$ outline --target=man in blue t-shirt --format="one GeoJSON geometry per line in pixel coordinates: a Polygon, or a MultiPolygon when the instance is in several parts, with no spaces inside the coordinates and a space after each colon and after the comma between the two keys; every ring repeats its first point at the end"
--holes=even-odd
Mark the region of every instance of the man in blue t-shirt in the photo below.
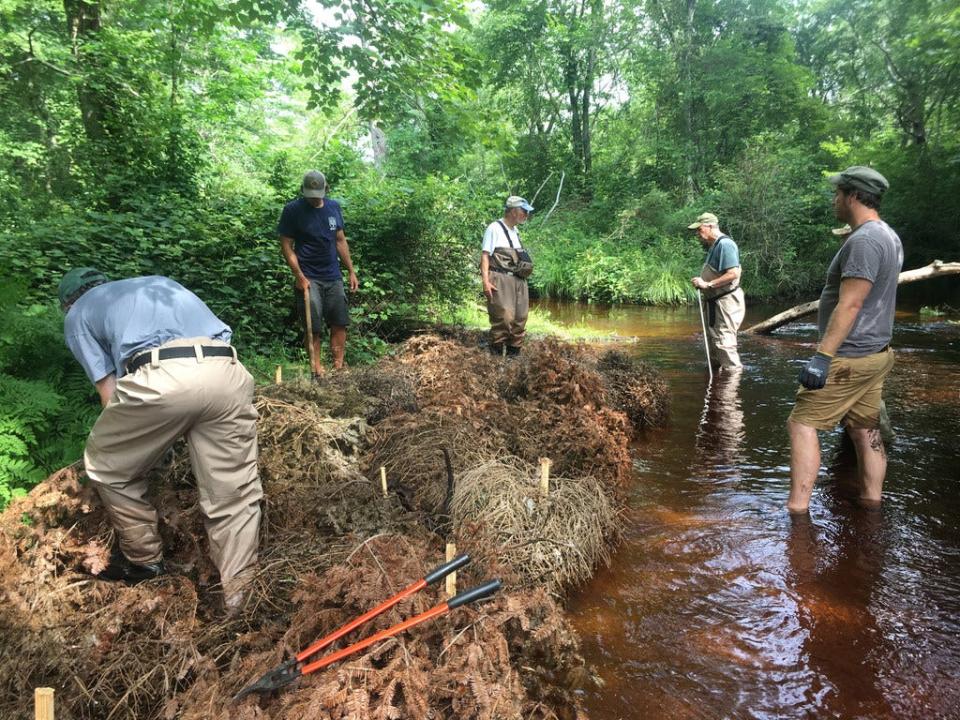
{"type": "Polygon", "coordinates": [[[719,230],[717,215],[707,212],[702,214],[687,229],[694,230],[708,253],[700,275],[692,278],[692,285],[701,291],[701,297],[706,304],[709,315],[707,334],[709,340],[711,364],[723,368],[741,368],[737,344],[737,333],[745,314],[744,294],[740,286],[741,271],[738,246],[730,237],[719,230]]]}
{"type": "Polygon", "coordinates": [[[330,329],[330,348],[334,369],[343,368],[346,339],[346,329],[349,324],[349,316],[340,263],[347,267],[350,291],[358,290],[358,279],[353,267],[339,202],[326,197],[327,183],[322,172],[311,170],[305,174],[301,187],[302,196],[286,204],[282,212],[277,229],[284,257],[294,275],[296,305],[302,318],[306,318],[304,291],[309,290],[312,336],[306,339],[308,353],[311,357],[313,379],[318,378],[324,372],[320,359],[321,335],[321,319],[330,329]]]}

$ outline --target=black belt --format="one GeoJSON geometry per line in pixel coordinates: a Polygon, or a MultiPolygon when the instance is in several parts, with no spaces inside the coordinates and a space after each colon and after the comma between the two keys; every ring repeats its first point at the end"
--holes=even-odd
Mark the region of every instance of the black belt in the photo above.
{"type": "Polygon", "coordinates": [[[493,267],[488,268],[494,272],[508,275],[520,278],[515,272],[502,269],[493,267]]]}
{"type": "MultiPolygon", "coordinates": [[[[195,345],[164,348],[158,350],[158,360],[196,358],[195,345]]],[[[229,346],[201,346],[202,357],[234,357],[234,349],[229,346]]],[[[127,372],[131,373],[152,361],[152,351],[147,351],[138,355],[128,362],[126,366],[127,372]]]]}

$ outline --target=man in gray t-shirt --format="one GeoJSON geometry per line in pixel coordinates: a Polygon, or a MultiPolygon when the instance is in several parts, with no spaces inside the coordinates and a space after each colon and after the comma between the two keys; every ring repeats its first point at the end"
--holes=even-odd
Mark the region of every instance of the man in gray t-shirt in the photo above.
{"type": "Polygon", "coordinates": [[[168,278],[153,275],[110,282],[95,268],[77,268],[63,275],[58,293],[65,316],[65,341],[100,395],[103,409],[88,438],[84,456],[85,469],[107,512],[119,539],[119,550],[97,578],[133,584],[165,573],[157,511],[147,498],[147,481],[143,476],[181,435],[186,438],[210,547],[210,554],[221,576],[225,608],[230,612],[241,609],[257,562],[262,491],[257,470],[257,412],[253,404],[254,382],[229,344],[231,332],[195,294],[168,278]]]}
{"type": "Polygon", "coordinates": [[[787,506],[791,513],[806,513],[820,464],[818,430],[830,430],[843,420],[857,452],[861,503],[871,508],[880,504],[887,461],[879,427],[883,384],[895,360],[889,346],[892,336],[897,284],[903,261],[903,247],[896,233],[878,216],[879,201],[889,185],[884,176],[869,167],[853,166],[829,179],[835,188],[834,207],[837,218],[854,228],[829,266],[825,285],[820,298],[818,324],[820,340],[816,354],[801,369],[796,405],[787,424],[791,439],[791,488],[787,506]]]}
{"type": "Polygon", "coordinates": [[[861,357],[878,352],[891,343],[898,279],[903,260],[903,249],[898,235],[880,218],[864,223],[851,233],[833,259],[828,269],[825,285],[821,294],[818,312],[818,328],[821,338],[826,334],[829,321],[838,303],[842,280],[849,278],[860,278],[870,282],[871,286],[851,330],[837,350],[836,355],[843,357],[861,357]]]}

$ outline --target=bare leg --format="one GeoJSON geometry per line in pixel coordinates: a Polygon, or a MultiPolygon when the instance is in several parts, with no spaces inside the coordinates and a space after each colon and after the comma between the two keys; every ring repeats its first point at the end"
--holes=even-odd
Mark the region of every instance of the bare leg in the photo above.
{"type": "Polygon", "coordinates": [[[808,511],[809,503],[813,488],[816,481],[820,465],[820,449],[819,440],[816,429],[789,420],[787,424],[791,442],[791,487],[786,509],[791,513],[804,513],[808,511]]]}
{"type": "Polygon", "coordinates": [[[330,332],[331,336],[330,341],[333,369],[341,369],[344,365],[346,338],[346,328],[341,326],[332,326],[330,332]]]}
{"type": "MultiPolygon", "coordinates": [[[[310,336],[313,347],[313,352],[311,358],[311,369],[314,374],[322,374],[324,371],[321,358],[322,335],[318,333],[314,333],[310,336]]],[[[310,355],[310,350],[308,347],[308,355],[310,355]]]]}
{"type": "Polygon", "coordinates": [[[887,465],[887,458],[880,429],[848,428],[848,432],[854,444],[857,454],[858,462],[858,475],[860,483],[860,503],[865,507],[876,508],[880,506],[883,486],[887,465]]]}

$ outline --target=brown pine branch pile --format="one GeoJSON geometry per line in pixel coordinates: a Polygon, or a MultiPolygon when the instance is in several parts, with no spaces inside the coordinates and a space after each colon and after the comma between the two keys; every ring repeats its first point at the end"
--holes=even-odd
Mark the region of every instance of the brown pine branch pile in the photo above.
{"type": "MultiPolygon", "coordinates": [[[[519,361],[493,357],[458,336],[419,336],[402,345],[396,358],[362,370],[333,373],[318,384],[287,383],[258,390],[260,469],[265,493],[259,570],[248,602],[239,615],[227,620],[220,613],[220,595],[185,448],[178,446],[172,464],[152,470],[149,497],[158,509],[169,575],[132,588],[91,578],[106,562],[115,538],[97,497],[73,468],[56,474],[0,514],[0,717],[18,717],[34,686],[55,687],[59,717],[120,720],[334,718],[577,718],[577,689],[592,680],[554,595],[589,576],[616,542],[617,519],[630,475],[629,437],[641,414],[615,398],[623,391],[643,408],[643,419],[658,417],[658,377],[616,358],[598,361],[589,350],[548,341],[530,343],[519,361]],[[425,624],[270,696],[229,702],[235,692],[315,639],[375,605],[442,562],[445,540],[428,528],[448,529],[445,447],[455,476],[453,538],[476,559],[459,574],[460,590],[501,575],[506,587],[496,598],[425,624]],[[550,497],[538,497],[535,464],[542,455],[554,460],[550,497]],[[381,496],[379,466],[386,466],[391,494],[381,496]]],[[[439,586],[408,600],[339,644],[363,637],[429,607],[443,598],[439,586]]]]}

